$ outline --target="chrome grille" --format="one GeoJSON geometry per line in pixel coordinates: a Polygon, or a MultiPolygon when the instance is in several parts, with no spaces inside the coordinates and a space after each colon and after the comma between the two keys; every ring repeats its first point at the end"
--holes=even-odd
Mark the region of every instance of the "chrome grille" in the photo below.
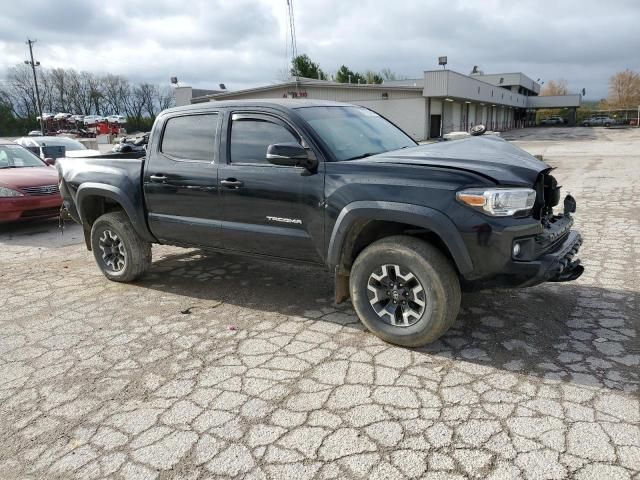
{"type": "Polygon", "coordinates": [[[49,185],[29,187],[25,187],[21,188],[22,192],[27,194],[37,196],[57,194],[59,193],[59,189],[58,185],[49,185]]]}

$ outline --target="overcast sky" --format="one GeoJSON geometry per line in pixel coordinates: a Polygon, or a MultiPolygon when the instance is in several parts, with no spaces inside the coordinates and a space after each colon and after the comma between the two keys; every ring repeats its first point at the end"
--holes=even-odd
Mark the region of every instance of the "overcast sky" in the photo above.
{"type": "MultiPolygon", "coordinates": [[[[447,54],[451,70],[469,73],[475,64],[488,73],[521,71],[534,79],[567,79],[571,91],[587,90],[587,99],[598,99],[607,96],[607,82],[611,74],[627,68],[640,72],[640,0],[539,0],[535,1],[467,0],[294,0],[298,53],[306,53],[331,75],[344,63],[353,70],[380,70],[386,66],[401,76],[420,77],[423,71],[437,68],[437,56],[447,54]]],[[[231,90],[277,82],[287,66],[286,45],[287,32],[286,0],[59,0],[3,0],[0,21],[0,75],[3,79],[6,68],[24,61],[28,54],[26,37],[38,39],[34,54],[44,67],[71,67],[82,70],[123,74],[134,80],[143,80],[167,84],[170,76],[177,76],[181,83],[203,88],[214,88],[223,81],[231,90]]]]}

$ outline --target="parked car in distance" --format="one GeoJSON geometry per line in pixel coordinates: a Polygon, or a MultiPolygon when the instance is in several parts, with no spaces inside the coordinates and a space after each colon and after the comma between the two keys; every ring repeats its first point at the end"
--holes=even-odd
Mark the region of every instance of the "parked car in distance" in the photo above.
{"type": "Polygon", "coordinates": [[[85,125],[94,125],[101,122],[105,121],[105,118],[99,115],[88,115],[84,117],[83,121],[85,125]]]}
{"type": "Polygon", "coordinates": [[[43,121],[46,121],[53,118],[54,116],[54,114],[45,112],[43,112],[41,117],[39,116],[35,117],[38,121],[42,118],[43,121]]]}
{"type": "Polygon", "coordinates": [[[59,136],[42,136],[38,137],[23,137],[16,139],[16,143],[31,150],[42,159],[50,158],[55,161],[57,158],[66,157],[86,157],[100,154],[100,150],[94,150],[88,149],[82,143],[70,138],[59,136]],[[58,148],[56,149],[47,147],[63,147],[63,149],[58,148]]]}
{"type": "Polygon", "coordinates": [[[563,118],[559,116],[552,116],[542,120],[539,125],[563,125],[565,122],[563,118]]]}
{"type": "Polygon", "coordinates": [[[57,216],[62,203],[62,199],[59,193],[58,178],[55,168],[48,165],[34,154],[23,147],[12,142],[0,139],[0,222],[7,222],[57,216]]]}
{"type": "Polygon", "coordinates": [[[81,123],[84,121],[85,115],[75,114],[71,116],[69,120],[73,121],[74,122],[81,123]]]}
{"type": "Polygon", "coordinates": [[[123,124],[127,123],[126,117],[122,115],[111,115],[106,117],[106,121],[110,123],[123,124]]]}
{"type": "Polygon", "coordinates": [[[553,213],[560,200],[560,189],[548,165],[497,136],[475,136],[455,141],[419,145],[400,129],[370,109],[343,103],[305,100],[271,99],[247,101],[225,101],[174,108],[162,112],[153,124],[145,159],[100,158],[62,159],[57,163],[65,210],[83,227],[87,248],[93,252],[98,267],[109,280],[124,282],[138,280],[151,265],[151,243],[171,244],[208,250],[270,257],[324,267],[334,274],[336,302],[350,298],[362,323],[381,339],[404,346],[421,346],[436,340],[455,322],[460,306],[461,288],[526,287],[549,281],[561,282],[577,279],[584,269],[575,258],[583,239],[572,227],[576,200],[567,195],[562,213],[553,213]]]}
{"type": "Polygon", "coordinates": [[[62,113],[56,113],[58,114],[54,115],[53,119],[57,121],[65,120],[71,117],[73,115],[69,113],[64,113],[60,112],[62,113]]]}
{"type": "Polygon", "coordinates": [[[615,124],[615,120],[607,116],[595,116],[585,120],[580,124],[585,127],[594,126],[601,126],[608,127],[615,124]]]}
{"type": "Polygon", "coordinates": [[[43,136],[43,135],[42,131],[38,130],[33,130],[29,132],[28,132],[27,136],[43,136]]]}

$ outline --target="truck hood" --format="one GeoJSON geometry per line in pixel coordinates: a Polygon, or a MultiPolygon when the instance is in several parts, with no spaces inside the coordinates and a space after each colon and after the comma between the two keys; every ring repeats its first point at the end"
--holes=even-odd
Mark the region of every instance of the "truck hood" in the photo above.
{"type": "Polygon", "coordinates": [[[478,136],[459,140],[440,142],[392,151],[368,157],[356,162],[384,164],[430,166],[463,170],[477,173],[504,185],[532,186],[540,173],[551,168],[548,164],[544,163],[518,147],[496,136],[478,136]]]}

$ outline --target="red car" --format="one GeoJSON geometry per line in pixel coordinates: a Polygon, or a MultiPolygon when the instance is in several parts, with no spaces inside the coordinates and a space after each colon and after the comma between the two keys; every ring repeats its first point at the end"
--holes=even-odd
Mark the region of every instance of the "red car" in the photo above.
{"type": "Polygon", "coordinates": [[[57,216],[62,203],[62,199],[59,192],[57,170],[23,147],[11,142],[0,140],[0,222],[7,222],[57,216]]]}

